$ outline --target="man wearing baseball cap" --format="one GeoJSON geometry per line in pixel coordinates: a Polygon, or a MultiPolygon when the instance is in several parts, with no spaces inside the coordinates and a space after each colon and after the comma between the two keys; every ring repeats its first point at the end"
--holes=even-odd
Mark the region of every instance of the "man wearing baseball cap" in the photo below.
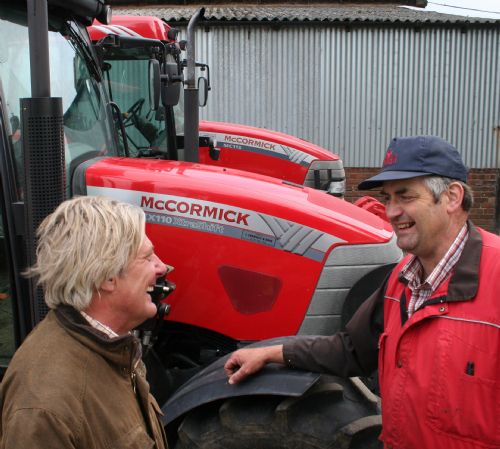
{"type": "Polygon", "coordinates": [[[294,338],[284,344],[236,351],[227,361],[225,367],[230,383],[236,384],[271,361],[292,367],[344,376],[368,375],[378,367],[381,392],[383,428],[380,438],[387,449],[434,449],[438,448],[483,449],[500,448],[500,296],[494,287],[500,278],[500,238],[473,225],[468,216],[473,203],[472,191],[467,184],[467,170],[457,150],[449,143],[435,136],[394,138],[389,144],[380,173],[358,184],[360,190],[379,188],[386,202],[386,213],[395,231],[398,245],[406,254],[379,289],[365,301],[343,331],[328,337],[294,338]]]}

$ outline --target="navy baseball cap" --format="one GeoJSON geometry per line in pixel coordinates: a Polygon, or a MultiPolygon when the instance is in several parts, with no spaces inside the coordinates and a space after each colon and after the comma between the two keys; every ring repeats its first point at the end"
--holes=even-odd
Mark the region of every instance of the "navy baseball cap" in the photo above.
{"type": "Polygon", "coordinates": [[[466,182],[468,171],[455,147],[441,138],[433,136],[415,136],[413,137],[402,137],[394,138],[390,143],[386,153],[381,171],[376,175],[363,181],[358,185],[358,189],[365,190],[381,186],[383,182],[406,179],[429,175],[437,175],[466,182]]]}

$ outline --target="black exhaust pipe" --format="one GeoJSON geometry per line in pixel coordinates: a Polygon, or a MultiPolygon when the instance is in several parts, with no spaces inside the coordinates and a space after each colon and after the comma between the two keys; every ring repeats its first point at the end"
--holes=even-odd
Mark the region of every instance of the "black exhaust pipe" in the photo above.
{"type": "Polygon", "coordinates": [[[198,87],[196,83],[195,50],[195,28],[199,20],[203,18],[205,9],[201,8],[190,19],[187,30],[187,47],[186,51],[187,63],[186,77],[184,91],[184,149],[185,153],[184,160],[191,162],[199,162],[199,110],[198,87]]]}

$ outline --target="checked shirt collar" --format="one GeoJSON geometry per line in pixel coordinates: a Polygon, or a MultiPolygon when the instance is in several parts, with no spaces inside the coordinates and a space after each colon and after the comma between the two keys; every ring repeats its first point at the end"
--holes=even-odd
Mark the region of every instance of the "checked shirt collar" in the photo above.
{"type": "Polygon", "coordinates": [[[418,258],[414,255],[405,265],[401,271],[401,276],[408,282],[408,286],[411,292],[411,297],[408,306],[408,316],[410,316],[425,303],[444,280],[451,275],[454,267],[461,255],[469,234],[468,227],[465,223],[454,241],[446,253],[423,283],[421,278],[423,271],[422,265],[418,258]]]}

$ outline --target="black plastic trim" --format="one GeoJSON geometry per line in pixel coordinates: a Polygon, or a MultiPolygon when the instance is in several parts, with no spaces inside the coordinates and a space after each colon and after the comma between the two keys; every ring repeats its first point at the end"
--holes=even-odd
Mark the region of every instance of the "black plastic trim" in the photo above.
{"type": "MultiPolygon", "coordinates": [[[[163,412],[162,423],[167,425],[194,408],[217,400],[240,396],[259,395],[269,395],[292,396],[297,397],[303,394],[318,381],[321,374],[304,371],[289,369],[281,365],[270,364],[259,373],[236,385],[229,385],[223,367],[229,355],[218,360],[194,376],[176,391],[172,396],[162,407],[163,412]]],[[[247,347],[267,346],[275,344],[282,344],[287,338],[279,338],[256,343],[247,347]]]]}

